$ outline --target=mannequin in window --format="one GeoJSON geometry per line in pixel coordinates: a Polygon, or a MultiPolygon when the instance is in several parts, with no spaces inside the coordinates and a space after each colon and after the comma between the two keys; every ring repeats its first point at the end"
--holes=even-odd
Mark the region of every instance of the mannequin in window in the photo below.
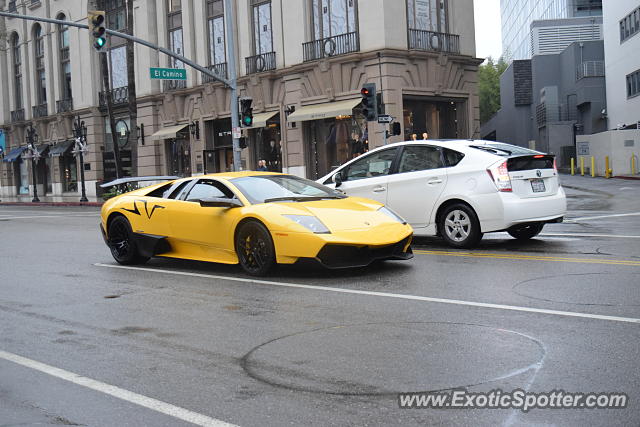
{"type": "Polygon", "coordinates": [[[425,130],[422,134],[422,138],[423,140],[427,140],[429,136],[428,133],[429,132],[425,130]]]}
{"type": "Polygon", "coordinates": [[[365,152],[364,142],[362,140],[360,136],[357,132],[353,132],[350,142],[350,157],[353,158],[357,157],[365,152]]]}

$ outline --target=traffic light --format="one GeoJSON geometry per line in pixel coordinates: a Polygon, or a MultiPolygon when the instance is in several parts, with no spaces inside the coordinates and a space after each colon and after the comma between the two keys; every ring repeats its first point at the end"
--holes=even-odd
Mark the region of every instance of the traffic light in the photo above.
{"type": "Polygon", "coordinates": [[[252,98],[240,98],[239,100],[240,106],[239,110],[240,114],[240,121],[241,127],[251,127],[253,123],[253,115],[252,102],[253,102],[252,98]]]}
{"type": "Polygon", "coordinates": [[[398,122],[393,122],[391,125],[391,135],[396,136],[401,135],[401,124],[398,122]]]}
{"type": "Polygon", "coordinates": [[[106,44],[106,39],[105,35],[106,31],[105,24],[105,11],[88,11],[88,18],[89,34],[93,41],[93,46],[97,51],[101,51],[106,44]]]}
{"type": "Polygon", "coordinates": [[[376,90],[376,86],[374,83],[364,84],[361,90],[362,102],[362,110],[363,114],[367,121],[376,121],[378,116],[378,112],[376,90]]]}

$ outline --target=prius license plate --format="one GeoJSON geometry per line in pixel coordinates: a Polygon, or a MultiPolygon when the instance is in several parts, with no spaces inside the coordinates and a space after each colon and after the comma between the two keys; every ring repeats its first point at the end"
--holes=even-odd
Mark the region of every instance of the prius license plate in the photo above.
{"type": "Polygon", "coordinates": [[[545,192],[546,190],[545,184],[543,179],[530,179],[532,190],[535,193],[545,192]]]}

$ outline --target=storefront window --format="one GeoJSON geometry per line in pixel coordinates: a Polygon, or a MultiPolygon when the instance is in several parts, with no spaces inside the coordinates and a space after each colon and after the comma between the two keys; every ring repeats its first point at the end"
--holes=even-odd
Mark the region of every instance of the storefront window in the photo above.
{"type": "Polygon", "coordinates": [[[29,176],[28,167],[26,163],[20,159],[16,161],[16,167],[18,178],[18,194],[29,194],[29,176]]]}
{"type": "Polygon", "coordinates": [[[405,140],[442,139],[446,139],[467,138],[467,134],[465,124],[464,105],[464,101],[442,101],[427,99],[404,98],[404,120],[405,140]]]}
{"type": "Polygon", "coordinates": [[[344,163],[368,150],[368,136],[366,122],[359,112],[353,116],[347,116],[330,119],[310,121],[306,123],[307,135],[307,153],[308,177],[314,179],[324,176],[344,163]]]}
{"type": "Polygon", "coordinates": [[[253,151],[253,163],[256,165],[254,169],[259,169],[259,165],[260,161],[264,161],[264,166],[268,171],[277,172],[282,172],[282,146],[280,126],[279,123],[272,123],[263,128],[256,129],[254,132],[253,151]]]}
{"type": "Polygon", "coordinates": [[[61,179],[63,186],[63,192],[78,192],[78,179],[77,177],[78,173],[76,159],[73,154],[67,153],[60,157],[62,175],[61,179]]]}

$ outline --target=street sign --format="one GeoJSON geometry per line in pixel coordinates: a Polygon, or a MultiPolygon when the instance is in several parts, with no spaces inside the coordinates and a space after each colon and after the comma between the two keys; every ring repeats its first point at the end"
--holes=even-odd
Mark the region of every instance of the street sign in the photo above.
{"type": "Polygon", "coordinates": [[[379,115],[378,118],[378,123],[392,123],[393,121],[393,117],[389,115],[379,115]]]}
{"type": "Polygon", "coordinates": [[[187,80],[187,74],[186,69],[157,68],[152,67],[150,70],[150,75],[151,79],[172,80],[187,80]]]}
{"type": "Polygon", "coordinates": [[[238,139],[242,137],[242,128],[240,127],[234,127],[233,129],[232,136],[234,139],[238,139]]]}
{"type": "Polygon", "coordinates": [[[577,142],[577,155],[587,156],[591,153],[590,152],[589,142],[585,142],[579,141],[581,142],[577,142]]]}

